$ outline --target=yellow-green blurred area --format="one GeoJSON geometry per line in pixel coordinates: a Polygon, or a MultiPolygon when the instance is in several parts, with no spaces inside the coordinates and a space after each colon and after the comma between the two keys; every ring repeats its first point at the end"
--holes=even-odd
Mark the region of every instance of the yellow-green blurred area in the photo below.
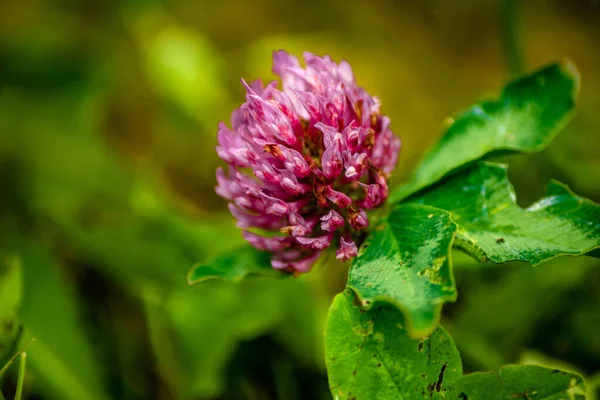
{"type": "MultiPolygon", "coordinates": [[[[393,130],[404,140],[400,163],[392,179],[394,186],[406,179],[422,155],[440,136],[444,119],[482,97],[492,96],[511,76],[568,56],[580,69],[582,84],[577,116],[546,151],[535,156],[506,158],[522,206],[542,196],[551,176],[569,185],[579,195],[600,201],[600,3],[591,0],[473,1],[332,0],[78,1],[14,0],[0,4],[0,357],[0,367],[18,350],[27,347],[28,360],[24,394],[27,399],[101,400],[108,399],[331,399],[324,370],[323,325],[332,297],[343,289],[348,266],[325,260],[309,275],[296,279],[251,278],[240,284],[215,282],[189,287],[185,275],[193,264],[234,248],[243,241],[223,201],[215,193],[216,125],[245,100],[240,78],[271,80],[271,51],[283,48],[299,56],[304,50],[350,61],[360,85],[381,99],[383,111],[391,117],[393,130]]],[[[565,258],[534,267],[525,264],[479,265],[457,252],[454,265],[460,300],[444,309],[443,323],[459,345],[466,371],[496,369],[500,364],[526,362],[555,365],[582,373],[592,391],[600,385],[600,267],[597,258],[565,258]]],[[[0,390],[10,400],[15,390],[17,367],[12,366],[0,390]]]]}

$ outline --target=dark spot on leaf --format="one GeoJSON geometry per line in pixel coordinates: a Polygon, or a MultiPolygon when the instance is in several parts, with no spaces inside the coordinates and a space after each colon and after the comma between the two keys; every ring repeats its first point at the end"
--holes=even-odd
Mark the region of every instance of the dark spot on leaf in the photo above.
{"type": "Polygon", "coordinates": [[[461,400],[468,400],[468,396],[463,392],[459,394],[458,398],[461,400]]]}
{"type": "Polygon", "coordinates": [[[423,379],[425,379],[426,381],[427,377],[427,376],[424,372],[422,375],[423,379]]]}
{"type": "Polygon", "coordinates": [[[355,378],[357,372],[356,368],[355,370],[353,370],[352,374],[355,378]]]}
{"type": "Polygon", "coordinates": [[[435,383],[431,383],[429,384],[428,384],[427,388],[432,398],[433,395],[434,387],[435,387],[435,383]]]}
{"type": "Polygon", "coordinates": [[[421,341],[418,345],[418,351],[421,352],[422,352],[423,348],[423,341],[421,341]]]}
{"type": "Polygon", "coordinates": [[[376,354],[373,354],[373,357],[376,358],[376,354]]]}
{"type": "MultiPolygon", "coordinates": [[[[353,305],[356,307],[361,308],[362,306],[361,300],[360,300],[359,296],[357,296],[353,291],[353,305]]],[[[361,312],[363,311],[361,310],[360,310],[361,312]]]]}
{"type": "Polygon", "coordinates": [[[447,368],[447,363],[444,363],[444,364],[441,369],[435,388],[437,392],[440,392],[441,390],[441,386],[443,382],[444,376],[444,374],[447,368]]]}
{"type": "Polygon", "coordinates": [[[13,330],[14,326],[13,321],[8,320],[3,323],[3,330],[6,332],[10,332],[13,330]]]}
{"type": "Polygon", "coordinates": [[[380,363],[378,363],[377,366],[379,368],[383,365],[380,363]]]}
{"type": "Polygon", "coordinates": [[[499,238],[497,238],[496,241],[498,243],[504,243],[505,241],[505,239],[501,237],[499,238]]]}

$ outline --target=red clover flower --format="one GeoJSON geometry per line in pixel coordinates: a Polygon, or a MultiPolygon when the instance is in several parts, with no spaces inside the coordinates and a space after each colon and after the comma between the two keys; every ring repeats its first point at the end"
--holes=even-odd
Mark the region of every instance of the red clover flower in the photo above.
{"type": "Polygon", "coordinates": [[[308,272],[320,254],[333,243],[339,243],[335,256],[343,262],[357,255],[356,240],[369,223],[365,210],[376,208],[384,203],[388,196],[387,178],[397,163],[401,140],[391,132],[389,118],[381,114],[379,101],[356,84],[350,65],[344,61],[337,64],[327,56],[322,58],[309,53],[304,54],[306,67],[302,68],[296,58],[281,50],[273,54],[273,72],[281,78],[283,90],[278,90],[276,80],[264,86],[259,79],[249,84],[242,80],[246,90],[246,102],[232,113],[230,130],[222,121],[219,125],[217,153],[229,166],[227,174],[221,167],[217,169],[217,194],[230,201],[229,208],[245,238],[253,247],[272,252],[272,267],[295,273],[308,272]]]}

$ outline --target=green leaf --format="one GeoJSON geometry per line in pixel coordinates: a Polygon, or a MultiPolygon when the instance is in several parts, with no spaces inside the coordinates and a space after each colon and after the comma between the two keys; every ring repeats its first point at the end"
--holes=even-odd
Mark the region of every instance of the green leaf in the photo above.
{"type": "Polygon", "coordinates": [[[439,319],[442,303],[456,300],[456,291],[451,270],[450,251],[457,227],[450,219],[450,213],[436,208],[414,204],[398,205],[381,224],[375,228],[371,236],[363,246],[350,269],[347,286],[355,291],[364,306],[368,307],[378,301],[392,304],[404,311],[410,333],[417,338],[433,331],[439,319]]]}
{"type": "Polygon", "coordinates": [[[460,393],[459,398],[473,400],[535,399],[540,400],[560,400],[564,399],[579,400],[585,400],[585,387],[582,377],[576,374],[535,365],[509,365],[501,368],[498,373],[476,373],[463,376],[455,384],[457,393],[460,393]]]}
{"type": "Polygon", "coordinates": [[[14,255],[8,255],[0,252],[0,370],[4,365],[5,358],[10,355],[11,350],[17,338],[19,332],[18,315],[18,309],[21,303],[22,291],[22,280],[21,267],[18,258],[14,255]]]}
{"type": "Polygon", "coordinates": [[[347,290],[335,298],[330,310],[325,333],[326,359],[330,386],[334,399],[375,400],[433,398],[443,398],[448,390],[448,384],[462,376],[461,360],[452,340],[443,328],[439,327],[428,338],[412,339],[401,325],[402,314],[392,307],[373,309],[366,312],[354,304],[354,294],[347,290]]]}
{"type": "Polygon", "coordinates": [[[509,261],[524,261],[535,265],[561,255],[583,255],[600,246],[600,207],[589,200],[576,196],[564,185],[557,182],[551,182],[547,190],[547,196],[524,210],[516,204],[516,196],[507,176],[506,166],[481,162],[442,183],[411,201],[438,207],[450,212],[453,220],[459,225],[456,244],[481,261],[488,259],[497,263],[509,261]]]}
{"type": "Polygon", "coordinates": [[[207,263],[201,263],[195,266],[189,271],[188,278],[189,285],[213,279],[219,279],[227,281],[238,282],[242,280],[249,275],[278,276],[282,276],[282,273],[273,269],[270,263],[268,253],[259,251],[247,245],[234,250],[232,250],[218,257],[207,263]]]}
{"type": "Polygon", "coordinates": [[[326,361],[331,392],[335,400],[442,399],[482,400],[534,399],[539,400],[585,399],[585,388],[582,377],[577,374],[534,365],[514,365],[502,367],[498,373],[476,373],[463,376],[460,357],[452,339],[440,325],[428,338],[412,339],[402,325],[403,315],[392,307],[379,308],[366,311],[355,303],[355,296],[349,289],[335,298],[330,310],[325,333],[326,361]]]}
{"type": "Polygon", "coordinates": [[[47,250],[32,242],[24,242],[18,245],[23,269],[23,301],[21,311],[21,318],[25,328],[25,344],[31,336],[36,339],[27,350],[29,362],[34,375],[37,388],[47,399],[76,400],[86,399],[93,400],[103,400],[108,399],[103,382],[103,373],[92,345],[82,328],[76,297],[57,264],[53,261],[47,250]]]}
{"type": "Polygon", "coordinates": [[[573,112],[579,87],[579,75],[574,65],[567,60],[546,67],[512,82],[506,86],[497,100],[480,102],[448,122],[449,126],[439,142],[431,150],[418,167],[411,182],[392,193],[390,201],[398,201],[434,183],[458,168],[492,153],[505,152],[516,152],[531,153],[539,151],[546,147],[556,135],[567,123],[573,112]]]}

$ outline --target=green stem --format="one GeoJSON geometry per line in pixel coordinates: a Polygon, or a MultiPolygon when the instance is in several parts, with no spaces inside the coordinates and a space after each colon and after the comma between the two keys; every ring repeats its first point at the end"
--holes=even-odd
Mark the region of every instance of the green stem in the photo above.
{"type": "Polygon", "coordinates": [[[6,363],[2,369],[0,369],[0,377],[4,376],[3,375],[17,358],[29,347],[29,345],[35,341],[35,338],[32,338],[25,346],[22,350],[18,352],[13,355],[10,360],[6,363]]]}
{"type": "Polygon", "coordinates": [[[4,366],[1,370],[0,368],[0,376],[1,378],[4,374],[12,364],[16,358],[20,355],[20,353],[16,353],[4,366]]]}
{"type": "Polygon", "coordinates": [[[20,357],[19,371],[18,376],[16,392],[15,396],[15,400],[21,400],[24,382],[25,373],[26,361],[27,353],[23,352],[20,357]]]}
{"type": "Polygon", "coordinates": [[[502,0],[501,7],[501,39],[503,49],[511,76],[520,74],[523,70],[523,53],[521,43],[519,39],[518,18],[518,0],[502,0]]]}

